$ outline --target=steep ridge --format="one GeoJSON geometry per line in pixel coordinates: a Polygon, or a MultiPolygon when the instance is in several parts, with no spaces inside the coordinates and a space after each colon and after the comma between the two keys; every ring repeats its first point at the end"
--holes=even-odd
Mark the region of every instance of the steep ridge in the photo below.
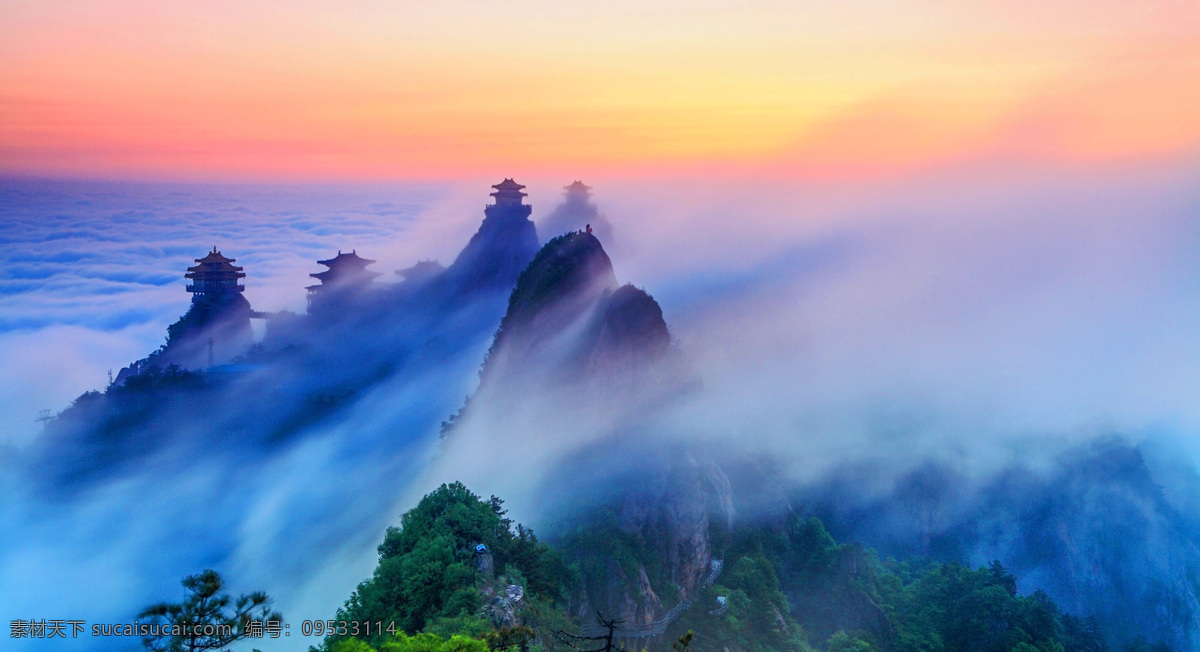
{"type": "Polygon", "coordinates": [[[626,381],[663,359],[671,339],[660,307],[647,293],[630,285],[619,286],[611,262],[595,235],[574,231],[550,240],[520,275],[483,370],[483,391],[492,376],[503,376],[508,384],[516,379],[546,379],[547,369],[555,381],[604,377],[607,381],[626,381]]]}
{"type": "MultiPolygon", "coordinates": [[[[520,275],[481,374],[481,386],[459,417],[476,428],[504,432],[512,414],[527,414],[529,405],[557,412],[565,400],[582,424],[608,414],[635,415],[684,385],[678,367],[671,365],[671,338],[660,306],[648,293],[631,285],[619,286],[611,261],[595,235],[577,230],[549,240],[520,275]]],[[[577,452],[579,462],[604,471],[589,480],[587,470],[567,461],[561,475],[550,474],[544,493],[564,500],[565,524],[578,517],[588,524],[572,534],[568,524],[557,531],[562,545],[583,569],[583,583],[574,615],[589,623],[598,611],[621,618],[626,629],[655,623],[697,595],[715,560],[709,534],[714,521],[726,530],[733,516],[728,478],[714,462],[683,447],[649,447],[635,455],[629,446],[638,447],[637,425],[627,425],[630,431],[607,438],[603,444],[577,452]],[[634,469],[623,461],[633,456],[645,462],[634,469]],[[576,500],[586,495],[588,505],[580,513],[576,500]],[[610,491],[613,482],[622,489],[610,491]]],[[[572,430],[571,424],[561,423],[560,431],[572,430]]]]}
{"type": "MultiPolygon", "coordinates": [[[[285,312],[263,315],[254,312],[242,294],[241,267],[224,269],[215,289],[193,279],[195,297],[187,314],[168,328],[169,341],[162,349],[124,368],[106,391],[89,392],[47,424],[46,433],[26,454],[40,470],[35,481],[73,490],[116,475],[150,455],[169,454],[183,465],[191,451],[224,446],[230,438],[250,457],[288,439],[302,436],[388,379],[403,382],[486,342],[521,271],[538,249],[530,207],[508,191],[498,191],[479,228],[449,270],[427,263],[415,278],[391,285],[374,282],[375,273],[364,268],[352,282],[323,282],[310,293],[310,311],[304,315],[285,312]],[[264,341],[255,345],[249,319],[256,316],[269,317],[264,341]]],[[[222,265],[233,263],[214,250],[209,256],[222,265]]]]}
{"type": "Polygon", "coordinates": [[[498,347],[510,341],[532,343],[559,325],[561,320],[572,320],[587,309],[586,303],[594,302],[617,287],[617,280],[610,260],[597,238],[589,234],[576,232],[556,237],[541,248],[531,262],[521,273],[510,297],[507,311],[502,321],[496,340],[498,347]]]}

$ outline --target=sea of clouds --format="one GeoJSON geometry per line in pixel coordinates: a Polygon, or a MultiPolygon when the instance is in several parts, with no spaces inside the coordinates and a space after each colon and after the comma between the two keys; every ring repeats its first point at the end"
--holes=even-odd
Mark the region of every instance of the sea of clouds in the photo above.
{"type": "MultiPolygon", "coordinates": [[[[903,467],[933,455],[981,477],[1024,449],[1020,442],[1068,442],[1109,430],[1133,437],[1170,436],[1195,455],[1200,409],[1200,177],[1192,165],[1036,174],[976,169],[895,180],[839,183],[587,180],[616,231],[609,249],[619,280],[643,287],[659,300],[679,348],[703,379],[703,387],[654,421],[666,435],[723,439],[777,456],[796,479],[811,478],[859,456],[895,456],[903,467]]],[[[235,451],[218,451],[183,474],[152,465],[126,473],[69,502],[53,502],[8,484],[0,558],[0,617],[131,619],[146,603],[178,597],[177,578],[210,565],[222,571],[236,590],[266,589],[291,621],[328,617],[370,571],[382,529],[423,492],[444,481],[465,480],[477,493],[506,496],[515,518],[536,524],[546,454],[535,465],[472,446],[469,434],[437,455],[437,425],[471,388],[487,342],[465,338],[443,364],[380,382],[336,422],[261,457],[240,459],[235,451]]],[[[5,417],[0,436],[9,461],[38,437],[37,409],[60,410],[83,391],[104,388],[108,374],[153,350],[188,304],[182,271],[214,246],[246,267],[246,296],[258,311],[301,310],[315,261],[354,248],[387,277],[421,258],[451,261],[481,220],[487,182],[422,186],[228,186],[8,180],[0,183],[0,411],[5,417]]],[[[535,220],[556,203],[564,180],[533,180],[529,187],[535,220]]],[[[552,425],[543,416],[507,448],[544,447],[552,425]]],[[[264,649],[296,649],[294,641],[256,644],[264,649]]],[[[67,640],[58,649],[99,649],[67,640]]]]}
{"type": "Polygon", "coordinates": [[[455,254],[454,237],[466,238],[472,226],[468,216],[449,226],[458,231],[444,235],[445,222],[429,218],[432,201],[445,195],[448,188],[427,186],[341,187],[194,185],[8,180],[0,182],[0,264],[0,372],[8,380],[0,393],[0,411],[9,416],[0,428],[0,441],[16,446],[26,442],[39,431],[33,421],[39,409],[60,410],[82,392],[106,386],[108,369],[114,372],[163,344],[167,326],[187,311],[190,300],[183,271],[215,246],[246,269],[246,295],[257,311],[305,311],[305,286],[318,282],[307,275],[324,269],[315,261],[333,257],[341,249],[359,249],[378,259],[387,283],[399,279],[389,272],[415,262],[417,256],[444,257],[455,254]]]}

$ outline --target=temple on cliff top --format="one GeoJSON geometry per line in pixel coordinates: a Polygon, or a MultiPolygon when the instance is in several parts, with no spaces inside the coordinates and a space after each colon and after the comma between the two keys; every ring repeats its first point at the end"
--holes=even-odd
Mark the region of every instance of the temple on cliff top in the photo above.
{"type": "Polygon", "coordinates": [[[526,186],[520,184],[509,178],[505,178],[501,183],[491,186],[496,190],[489,196],[495,197],[495,207],[509,207],[522,205],[522,198],[526,197],[527,193],[521,192],[526,186]]]}
{"type": "Polygon", "coordinates": [[[246,276],[242,267],[233,265],[235,259],[224,257],[215,247],[203,258],[194,260],[198,265],[186,268],[185,278],[192,282],[185,289],[193,294],[192,303],[213,303],[231,294],[244,292],[245,286],[238,281],[246,276]]]}

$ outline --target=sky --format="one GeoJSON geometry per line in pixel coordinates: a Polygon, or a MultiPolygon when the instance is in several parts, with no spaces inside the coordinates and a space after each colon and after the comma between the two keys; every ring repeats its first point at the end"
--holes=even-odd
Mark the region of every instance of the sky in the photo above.
{"type": "Polygon", "coordinates": [[[760,1],[464,2],[322,1],[166,3],[125,0],[43,2],[10,0],[0,5],[0,175],[193,180],[343,180],[454,179],[477,175],[530,175],[568,168],[579,174],[629,176],[689,174],[817,178],[859,178],[987,159],[1099,165],[1185,155],[1200,145],[1200,3],[1189,1],[986,0],[967,4],[937,0],[760,1]]]}

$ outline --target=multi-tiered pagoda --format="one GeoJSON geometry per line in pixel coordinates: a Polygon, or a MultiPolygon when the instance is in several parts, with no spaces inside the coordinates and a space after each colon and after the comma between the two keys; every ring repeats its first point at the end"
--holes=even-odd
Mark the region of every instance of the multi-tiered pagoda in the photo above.
{"type": "Polygon", "coordinates": [[[331,259],[316,261],[321,265],[328,267],[325,271],[310,274],[311,277],[318,279],[321,283],[307,287],[308,293],[309,309],[313,307],[314,302],[320,300],[321,295],[334,291],[352,291],[364,288],[381,274],[365,269],[377,261],[359,257],[355,250],[348,254],[339,251],[337,256],[331,259]]]}
{"type": "Polygon", "coordinates": [[[564,199],[569,203],[574,202],[587,203],[590,198],[590,193],[591,187],[577,180],[571,184],[563,188],[567,191],[564,199]]]}
{"type": "Polygon", "coordinates": [[[245,286],[238,281],[246,276],[242,267],[233,265],[234,259],[224,257],[215,247],[203,258],[194,260],[198,265],[187,268],[185,278],[192,281],[186,288],[189,293],[193,293],[193,303],[213,303],[228,298],[230,294],[244,292],[245,286]]]}
{"type": "Polygon", "coordinates": [[[522,191],[526,186],[520,184],[509,178],[505,178],[501,183],[491,186],[496,190],[489,196],[495,197],[495,207],[513,207],[522,205],[522,199],[528,195],[522,191]]]}
{"type": "Polygon", "coordinates": [[[527,220],[532,211],[532,206],[523,203],[523,199],[528,195],[522,190],[526,187],[510,178],[505,178],[501,183],[490,186],[495,190],[489,195],[494,198],[494,204],[485,206],[485,218],[492,217],[502,223],[518,224],[527,220]]]}
{"type": "Polygon", "coordinates": [[[186,269],[185,277],[189,282],[185,289],[193,295],[191,305],[185,315],[169,326],[167,343],[155,364],[159,366],[174,364],[191,369],[208,367],[225,362],[246,352],[253,343],[253,334],[249,320],[255,314],[243,294],[245,286],[239,282],[246,277],[242,267],[234,265],[235,260],[224,256],[214,247],[204,258],[195,259],[196,265],[186,269]]]}

